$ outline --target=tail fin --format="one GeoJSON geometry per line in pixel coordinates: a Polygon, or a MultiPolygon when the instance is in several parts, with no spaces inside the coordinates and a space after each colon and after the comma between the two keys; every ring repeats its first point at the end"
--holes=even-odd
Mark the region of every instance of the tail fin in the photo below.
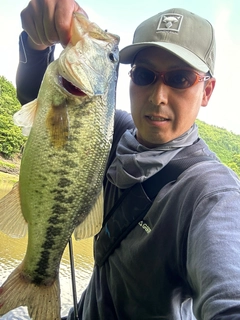
{"type": "Polygon", "coordinates": [[[60,311],[60,294],[59,279],[55,280],[55,282],[50,286],[38,285],[28,282],[22,275],[22,264],[13,271],[5,282],[0,289],[0,316],[4,315],[11,310],[16,308],[20,306],[27,306],[29,314],[32,320],[61,320],[60,311]]]}

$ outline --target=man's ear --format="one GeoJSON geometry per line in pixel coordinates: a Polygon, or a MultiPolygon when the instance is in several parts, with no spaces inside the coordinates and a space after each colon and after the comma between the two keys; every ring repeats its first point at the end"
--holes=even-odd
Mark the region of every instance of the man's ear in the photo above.
{"type": "Polygon", "coordinates": [[[214,78],[210,78],[205,85],[203,94],[202,103],[201,105],[204,107],[207,106],[214,89],[216,83],[216,79],[214,78]]]}

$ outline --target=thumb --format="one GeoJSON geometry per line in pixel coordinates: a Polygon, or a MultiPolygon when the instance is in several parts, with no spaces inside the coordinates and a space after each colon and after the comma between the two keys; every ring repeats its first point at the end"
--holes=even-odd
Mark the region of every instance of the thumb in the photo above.
{"type": "Polygon", "coordinates": [[[74,8],[74,12],[79,12],[86,16],[88,19],[88,16],[84,9],[80,7],[80,5],[76,2],[75,1],[74,8]]]}

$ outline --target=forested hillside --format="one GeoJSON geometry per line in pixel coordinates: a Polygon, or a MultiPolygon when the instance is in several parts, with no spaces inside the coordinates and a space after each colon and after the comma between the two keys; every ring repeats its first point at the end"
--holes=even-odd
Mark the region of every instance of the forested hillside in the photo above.
{"type": "Polygon", "coordinates": [[[22,136],[20,128],[14,125],[12,117],[14,113],[18,111],[21,107],[19,102],[16,97],[16,91],[12,83],[8,81],[4,76],[0,76],[0,152],[5,158],[10,158],[20,151],[21,147],[26,139],[22,136]]]}
{"type": "MultiPolygon", "coordinates": [[[[22,136],[20,128],[16,127],[13,123],[12,116],[21,106],[16,97],[16,92],[14,86],[4,77],[0,75],[0,153],[7,158],[12,157],[20,151],[26,139],[22,136]]],[[[222,128],[207,124],[197,119],[197,123],[199,128],[200,135],[206,142],[209,146],[211,150],[215,152],[222,162],[230,167],[240,176],[240,135],[237,135],[222,128]]]]}
{"type": "Polygon", "coordinates": [[[240,176],[240,135],[237,135],[222,128],[207,124],[197,119],[197,124],[199,128],[199,133],[203,140],[207,143],[211,150],[215,152],[222,162],[231,168],[240,176]]]}

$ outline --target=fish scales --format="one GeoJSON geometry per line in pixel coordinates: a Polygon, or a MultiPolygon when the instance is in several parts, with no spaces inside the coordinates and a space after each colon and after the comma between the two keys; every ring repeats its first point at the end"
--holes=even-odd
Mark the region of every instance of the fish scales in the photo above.
{"type": "MultiPolygon", "coordinates": [[[[29,143],[26,147],[21,168],[20,183],[22,178],[25,187],[23,191],[23,198],[28,193],[27,201],[30,207],[37,206],[36,214],[37,218],[31,215],[33,221],[39,222],[39,217],[43,216],[47,227],[42,229],[45,234],[35,237],[36,232],[35,228],[39,229],[38,224],[30,229],[34,235],[30,239],[31,246],[30,251],[36,260],[36,280],[39,276],[39,271],[38,267],[45,265],[45,269],[55,273],[55,268],[51,267],[53,263],[58,265],[59,255],[58,250],[56,250],[57,242],[62,248],[63,235],[65,232],[66,244],[76,224],[82,222],[94,203],[83,201],[85,199],[92,199],[93,202],[101,190],[102,176],[105,166],[105,161],[102,153],[107,157],[109,149],[109,141],[104,141],[105,135],[101,138],[99,134],[99,128],[107,126],[102,117],[96,124],[96,113],[104,114],[104,110],[101,110],[102,104],[95,103],[95,108],[91,108],[91,102],[84,104],[85,108],[92,109],[88,114],[88,122],[82,121],[81,108],[69,108],[68,112],[70,137],[63,148],[56,148],[56,155],[48,152],[53,150],[49,145],[49,132],[42,130],[40,134],[37,126],[42,127],[42,123],[46,117],[43,108],[38,118],[40,123],[35,123],[33,134],[29,138],[33,139],[33,143],[29,143]],[[35,151],[35,144],[40,145],[44,141],[41,152],[45,155],[41,159],[36,153],[34,159],[32,156],[31,146],[35,151]],[[36,167],[40,167],[43,160],[48,170],[43,172],[35,170],[36,167]],[[68,172],[63,176],[55,174],[59,167],[64,169],[68,172]],[[38,181],[43,182],[41,190],[41,197],[35,197],[39,190],[39,185],[38,181]],[[46,258],[46,253],[51,250],[54,252],[51,254],[52,264],[46,258]],[[35,252],[37,248],[42,248],[43,255],[40,250],[38,258],[35,252]],[[70,160],[71,168],[66,165],[66,159],[70,160]],[[97,172],[95,170],[96,162],[101,169],[97,172]],[[99,145],[105,146],[105,151],[103,148],[99,153],[99,145]],[[76,216],[76,209],[82,214],[76,216]],[[79,188],[84,190],[79,196],[79,188]],[[32,185],[34,180],[35,187],[27,188],[32,185]],[[45,212],[48,212],[49,217],[47,220],[45,212]],[[28,175],[24,172],[32,171],[28,175]],[[91,139],[96,135],[97,139],[91,139]],[[76,138],[71,140],[71,136],[76,138]],[[52,189],[47,189],[48,185],[52,189]],[[74,219],[79,219],[79,221],[74,221],[74,219]],[[90,188],[90,185],[96,186],[90,188]],[[42,239],[46,241],[41,243],[42,239]],[[57,258],[54,253],[58,254],[57,258]]],[[[41,276],[46,277],[43,271],[41,276]]],[[[54,274],[48,277],[53,279],[54,274]]],[[[35,263],[31,263],[32,268],[35,263]]]]}
{"type": "Polygon", "coordinates": [[[80,13],[75,13],[73,19],[71,40],[58,59],[50,64],[45,74],[37,99],[22,108],[15,116],[15,122],[22,127],[24,132],[30,131],[21,162],[19,185],[14,187],[12,191],[0,201],[0,228],[4,232],[8,231],[5,225],[6,208],[10,219],[15,220],[19,223],[13,223],[10,235],[15,236],[23,236],[25,227],[19,228],[18,224],[27,223],[28,237],[27,251],[24,260],[13,272],[0,289],[0,316],[14,308],[23,305],[28,307],[28,311],[33,320],[47,320],[60,319],[59,265],[64,250],[74,230],[77,238],[92,236],[99,231],[103,217],[103,202],[102,185],[105,168],[112,141],[116,86],[118,65],[118,47],[119,37],[103,31],[80,13]],[[8,203],[18,202],[15,213],[8,209],[8,203]],[[18,216],[17,221],[14,214],[18,216]]]}

